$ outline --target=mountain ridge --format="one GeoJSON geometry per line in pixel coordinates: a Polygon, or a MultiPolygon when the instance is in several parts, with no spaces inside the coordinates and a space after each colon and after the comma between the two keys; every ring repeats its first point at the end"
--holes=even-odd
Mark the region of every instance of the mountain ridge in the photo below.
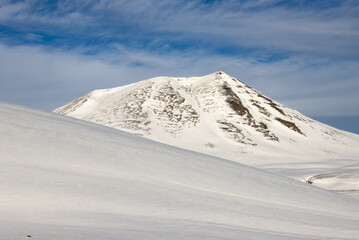
{"type": "MultiPolygon", "coordinates": [[[[62,107],[58,108],[54,112],[98,123],[161,141],[166,141],[157,136],[153,137],[153,131],[163,130],[160,134],[174,138],[179,137],[186,128],[194,128],[200,123],[212,118],[215,123],[210,124],[212,129],[219,129],[223,132],[216,135],[223,135],[239,144],[257,146],[259,142],[252,139],[253,135],[262,134],[262,138],[278,143],[284,139],[278,132],[287,131],[287,135],[296,136],[294,138],[307,137],[306,130],[297,122],[306,123],[317,123],[317,122],[265,96],[241,81],[230,76],[220,71],[203,77],[183,78],[175,78],[163,77],[153,78],[125,86],[110,89],[96,90],[62,107]]],[[[323,138],[328,140],[334,136],[341,136],[343,132],[323,125],[325,130],[321,129],[321,134],[323,138]]]]}
{"type": "MultiPolygon", "coordinates": [[[[62,107],[58,108],[54,112],[104,125],[125,131],[167,144],[215,156],[250,165],[281,174],[305,182],[320,181],[313,176],[344,176],[341,169],[345,169],[347,175],[353,176],[359,180],[359,135],[339,130],[314,120],[266,96],[239,80],[223,72],[217,72],[201,77],[181,78],[161,77],[145,80],[125,86],[110,89],[96,90],[62,107]]],[[[328,179],[337,184],[328,184],[330,189],[338,190],[337,186],[353,186],[349,179],[344,177],[328,179]]],[[[348,192],[359,192],[358,188],[348,190],[348,192]]]]}
{"type": "MultiPolygon", "coordinates": [[[[220,76],[223,75],[235,82],[237,88],[245,88],[246,93],[250,95],[249,90],[257,94],[257,96],[265,100],[268,105],[283,116],[275,116],[275,119],[290,129],[304,135],[304,134],[294,123],[284,119],[286,115],[282,109],[286,107],[276,102],[254,90],[244,83],[222,72],[218,72],[206,76],[194,78],[175,78],[161,77],[145,80],[137,83],[122,87],[102,90],[96,90],[86,95],[63,107],[56,109],[55,112],[66,115],[82,115],[74,112],[86,101],[96,99],[97,95],[106,93],[110,96],[112,92],[125,91],[139,85],[141,86],[135,90],[134,96],[141,101],[135,103],[135,107],[139,107],[142,113],[146,115],[152,112],[157,113],[157,109],[147,109],[143,111],[146,106],[143,97],[152,98],[163,102],[167,100],[169,108],[162,111],[163,115],[168,112],[168,117],[175,121],[180,118],[185,118],[185,121],[196,124],[199,117],[199,109],[203,109],[204,113],[212,110],[207,105],[213,105],[213,99],[206,98],[205,94],[209,89],[202,86],[208,86],[208,83],[213,83],[218,90],[220,95],[227,95],[225,101],[232,112],[229,116],[236,114],[243,117],[243,123],[255,128],[258,132],[262,132],[264,136],[271,140],[277,141],[279,140],[268,128],[265,124],[254,119],[252,114],[233,90],[229,83],[220,76]],[[157,94],[153,95],[149,94],[155,82],[162,87],[158,89],[154,89],[157,94]],[[198,97],[205,97],[200,104],[198,97]],[[180,115],[175,111],[183,110],[180,115]],[[179,105],[184,106],[184,109],[179,109],[179,105]],[[186,104],[189,100],[192,104],[186,104]],[[172,110],[172,114],[166,110],[172,110]],[[163,84],[158,84],[160,80],[163,84]]],[[[228,121],[218,120],[217,121],[222,129],[226,129],[231,128],[232,132],[240,133],[239,129],[232,125],[228,121]]],[[[272,115],[265,107],[259,105],[259,102],[252,99],[252,105],[257,107],[259,112],[268,117],[272,115]]],[[[133,133],[140,135],[146,135],[146,129],[142,128],[143,132],[133,129],[133,133]]],[[[131,101],[124,110],[132,111],[131,101]]],[[[247,141],[244,141],[245,137],[244,135],[241,143],[251,144],[247,141]]],[[[140,114],[136,117],[148,117],[140,114]]],[[[113,126],[116,128],[122,128],[118,126],[113,126]]],[[[124,126],[123,129],[130,129],[124,126]]],[[[212,88],[212,93],[216,91],[212,88]]],[[[91,106],[86,106],[86,108],[91,108],[91,106]]],[[[110,125],[109,121],[106,125],[110,125]]],[[[145,125],[149,124],[146,121],[145,125]]]]}

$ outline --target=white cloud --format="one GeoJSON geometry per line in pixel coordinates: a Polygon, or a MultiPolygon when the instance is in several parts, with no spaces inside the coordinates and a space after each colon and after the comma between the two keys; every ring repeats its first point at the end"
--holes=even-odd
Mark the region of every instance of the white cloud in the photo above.
{"type": "Polygon", "coordinates": [[[13,16],[20,12],[21,11],[27,8],[27,5],[24,3],[19,2],[21,3],[10,4],[8,0],[7,2],[6,0],[4,2],[0,3],[0,22],[8,20],[13,16]]]}
{"type": "Polygon", "coordinates": [[[0,19],[3,23],[24,24],[34,29],[45,29],[49,33],[60,31],[53,26],[75,33],[82,32],[86,36],[100,35],[120,40],[124,33],[119,26],[124,26],[134,31],[130,34],[135,40],[143,38],[165,43],[169,41],[197,41],[199,46],[209,45],[213,48],[219,48],[223,46],[246,48],[250,47],[262,52],[289,54],[300,54],[312,57],[338,58],[345,59],[359,58],[359,49],[356,45],[359,41],[359,5],[353,1],[342,1],[339,6],[319,9],[277,6],[275,0],[239,1],[230,0],[218,1],[207,5],[200,1],[177,1],[167,0],[149,1],[145,0],[127,1],[112,1],[108,0],[92,1],[76,0],[78,1],[60,1],[55,11],[31,11],[31,0],[23,3],[5,4],[0,8],[0,19]]]}
{"type": "Polygon", "coordinates": [[[252,59],[207,55],[200,51],[180,52],[162,55],[140,50],[132,50],[118,45],[119,51],[111,54],[105,54],[94,56],[84,56],[75,52],[51,51],[37,47],[8,47],[0,44],[0,100],[8,101],[43,109],[51,110],[62,105],[95,89],[114,87],[123,85],[161,75],[177,77],[186,76],[199,76],[222,70],[243,81],[272,98],[307,115],[357,115],[359,107],[358,95],[359,89],[359,63],[354,61],[330,62],[326,60],[316,61],[310,61],[298,58],[293,58],[280,61],[263,63],[252,59]]]}
{"type": "Polygon", "coordinates": [[[311,10],[307,9],[282,7],[273,5],[273,1],[250,1],[243,4],[239,1],[218,1],[211,5],[203,5],[192,2],[180,3],[166,0],[158,1],[156,5],[150,1],[114,1],[101,0],[102,5],[97,9],[107,12],[112,21],[125,22],[135,26],[140,26],[146,34],[155,33],[154,38],[162,38],[160,33],[164,33],[166,37],[173,40],[192,39],[200,42],[211,43],[216,47],[225,46],[258,48],[262,51],[287,53],[289,52],[329,58],[358,58],[359,52],[357,45],[359,38],[359,27],[357,23],[359,19],[359,5],[352,4],[348,1],[343,1],[341,6],[331,8],[311,10]],[[249,11],[247,6],[250,2],[254,6],[270,6],[261,8],[254,11],[249,11]]]}
{"type": "MultiPolygon", "coordinates": [[[[205,5],[198,1],[172,1],[168,0],[150,1],[144,0],[128,1],[124,0],[114,1],[106,0],[94,1],[72,0],[59,1],[57,10],[49,11],[44,4],[42,11],[32,11],[33,1],[13,2],[5,0],[0,3],[0,23],[26,30],[23,39],[40,42],[44,36],[30,32],[36,29],[39,33],[54,34],[66,38],[66,34],[80,38],[97,37],[113,41],[92,56],[82,54],[93,50],[80,44],[70,51],[61,50],[63,46],[53,47],[45,42],[46,47],[25,46],[11,47],[0,44],[0,99],[49,110],[59,106],[94,89],[118,86],[161,75],[174,76],[199,76],[222,70],[242,80],[263,93],[279,101],[308,115],[359,115],[359,103],[357,93],[359,89],[359,24],[359,5],[354,1],[342,1],[339,6],[319,9],[285,7],[276,5],[276,0],[239,1],[227,0],[205,5]],[[222,48],[250,50],[248,54],[237,55],[214,54],[213,49],[222,48]],[[147,43],[143,46],[130,46],[118,40],[123,37],[134,41],[145,39],[147,43]],[[178,50],[170,44],[174,43],[190,42],[190,47],[178,50]],[[284,59],[264,62],[259,60],[279,54],[284,59]],[[120,27],[131,29],[127,32],[120,27]]],[[[5,40],[11,45],[11,36],[2,35],[5,40]]]]}

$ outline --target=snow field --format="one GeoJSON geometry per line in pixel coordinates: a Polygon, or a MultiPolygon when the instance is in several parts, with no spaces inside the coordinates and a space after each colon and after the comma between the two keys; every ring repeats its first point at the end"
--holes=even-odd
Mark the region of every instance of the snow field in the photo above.
{"type": "Polygon", "coordinates": [[[32,235],[32,239],[295,239],[356,239],[359,235],[359,216],[358,201],[280,176],[230,161],[158,143],[127,133],[95,124],[53,114],[4,103],[0,103],[0,233],[1,239],[22,239],[28,234],[32,235]]]}

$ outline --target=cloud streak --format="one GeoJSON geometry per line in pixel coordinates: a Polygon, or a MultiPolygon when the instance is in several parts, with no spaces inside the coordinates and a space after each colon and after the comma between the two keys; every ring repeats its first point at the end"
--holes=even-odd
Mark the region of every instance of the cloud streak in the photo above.
{"type": "MultiPolygon", "coordinates": [[[[59,31],[63,31],[63,38],[69,37],[88,38],[96,37],[108,43],[107,47],[111,48],[111,43],[118,42],[131,46],[131,42],[142,45],[147,48],[156,50],[170,46],[169,50],[179,45],[197,48],[203,46],[208,49],[216,49],[225,47],[234,48],[249,48],[257,54],[264,51],[268,54],[303,54],[313,57],[352,59],[359,59],[359,50],[357,46],[359,39],[359,5],[352,1],[343,1],[339,5],[323,8],[309,9],[302,6],[291,6],[280,4],[282,1],[215,1],[210,4],[205,4],[201,1],[187,1],[179,2],[166,0],[152,1],[139,0],[135,1],[115,1],[102,0],[98,1],[60,1],[57,5],[31,4],[35,1],[29,1],[12,4],[4,4],[1,9],[4,13],[1,22],[18,28],[26,26],[32,29],[38,30],[42,29],[48,34],[59,35],[59,31]]],[[[85,44],[82,40],[79,44],[85,44]]]]}
{"type": "Polygon", "coordinates": [[[87,0],[40,1],[36,0],[15,1],[5,0],[0,2],[0,99],[49,110],[55,108],[94,89],[114,87],[160,75],[175,76],[199,76],[222,70],[242,80],[272,98],[279,101],[308,115],[359,115],[359,100],[357,96],[359,89],[359,2],[350,0],[334,1],[229,0],[205,1],[201,0],[185,1],[160,0],[156,1],[138,0],[133,1],[87,0]]]}
{"type": "Polygon", "coordinates": [[[77,53],[64,51],[51,51],[38,47],[8,47],[0,44],[0,56],[8,56],[0,60],[0,96],[5,100],[44,109],[51,110],[95,89],[115,87],[124,85],[159,75],[177,77],[203,75],[220,70],[224,71],[240,79],[268,96],[308,115],[344,115],[349,116],[356,115],[359,104],[357,93],[359,86],[358,80],[359,74],[355,69],[359,69],[359,64],[345,61],[333,64],[325,60],[319,61],[309,61],[298,58],[287,59],[274,62],[260,62],[253,58],[240,58],[231,56],[213,55],[209,56],[202,52],[179,52],[165,55],[155,54],[145,51],[128,49],[121,46],[116,55],[107,53],[90,57],[81,55],[81,50],[77,53]],[[133,64],[139,62],[144,64],[133,64]]]}

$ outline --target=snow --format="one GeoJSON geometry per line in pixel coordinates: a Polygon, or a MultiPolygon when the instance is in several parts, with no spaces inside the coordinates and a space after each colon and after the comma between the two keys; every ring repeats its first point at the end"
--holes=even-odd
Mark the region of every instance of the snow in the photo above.
{"type": "Polygon", "coordinates": [[[323,190],[319,188],[231,161],[169,146],[114,129],[75,119],[5,103],[0,103],[0,165],[0,239],[24,239],[26,235],[31,235],[33,239],[211,239],[359,239],[359,202],[354,199],[323,190]]]}
{"type": "MultiPolygon", "coordinates": [[[[359,136],[333,128],[304,116],[298,112],[264,96],[240,81],[222,72],[218,72],[202,77],[182,78],[160,77],[146,80],[123,87],[96,91],[96,96],[92,93],[55,110],[55,112],[137,134],[153,140],[179,147],[216,156],[264,169],[304,182],[311,177],[322,174],[347,171],[351,172],[352,166],[359,163],[359,136]],[[239,100],[243,106],[242,113],[230,107],[228,100],[239,100]],[[300,130],[286,126],[285,122],[292,124],[300,130]]],[[[349,178],[352,184],[348,184],[348,178],[340,177],[336,178],[336,182],[347,188],[340,190],[358,191],[359,178],[358,174],[349,178]]],[[[323,184],[330,179],[322,177],[320,184],[317,178],[312,184],[329,189],[338,190],[333,184],[323,184]]]]}

